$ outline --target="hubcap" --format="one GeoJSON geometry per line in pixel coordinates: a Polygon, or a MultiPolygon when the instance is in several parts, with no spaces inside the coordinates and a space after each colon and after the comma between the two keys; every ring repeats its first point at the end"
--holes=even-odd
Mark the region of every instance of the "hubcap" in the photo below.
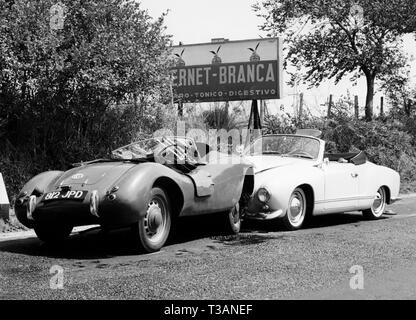
{"type": "Polygon", "coordinates": [[[380,188],[377,192],[376,196],[374,200],[372,208],[374,213],[376,216],[380,216],[383,214],[385,206],[385,192],[383,188],[380,188]]]}
{"type": "Polygon", "coordinates": [[[290,200],[289,207],[289,214],[288,216],[291,224],[296,227],[300,225],[303,222],[304,216],[305,211],[304,198],[301,192],[297,191],[295,191],[292,196],[290,200]]]}
{"type": "Polygon", "coordinates": [[[166,207],[162,199],[157,198],[153,198],[149,203],[144,220],[144,226],[147,238],[151,241],[158,242],[162,236],[163,238],[164,231],[166,224],[166,207]]]}
{"type": "Polygon", "coordinates": [[[291,204],[291,212],[293,216],[297,216],[301,213],[302,207],[301,201],[297,198],[293,198],[291,204]]]}

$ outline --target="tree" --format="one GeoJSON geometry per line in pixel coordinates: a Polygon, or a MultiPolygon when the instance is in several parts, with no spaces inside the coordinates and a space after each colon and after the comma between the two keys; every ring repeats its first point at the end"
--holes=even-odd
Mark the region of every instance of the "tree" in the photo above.
{"type": "Polygon", "coordinates": [[[408,70],[399,70],[388,77],[384,83],[383,88],[386,92],[387,96],[391,103],[395,112],[406,117],[410,117],[416,110],[416,89],[412,87],[410,80],[409,81],[410,76],[408,70]]]}
{"type": "Polygon", "coordinates": [[[364,74],[367,82],[367,95],[365,109],[366,120],[371,120],[373,116],[373,102],[375,90],[375,82],[393,70],[404,67],[405,59],[401,49],[401,36],[406,33],[414,32],[416,28],[415,18],[416,14],[416,2],[411,0],[266,0],[261,3],[257,3],[254,8],[259,15],[265,18],[265,22],[262,28],[272,36],[283,34],[288,48],[286,63],[290,63],[297,67],[298,72],[305,68],[305,73],[302,80],[313,85],[318,85],[325,79],[335,78],[337,84],[346,74],[352,74],[352,80],[364,74]]]}
{"type": "Polygon", "coordinates": [[[32,174],[50,168],[63,168],[71,163],[103,156],[108,150],[131,141],[139,131],[151,132],[165,125],[163,117],[169,113],[163,99],[169,95],[169,36],[165,34],[164,15],[153,20],[137,1],[125,0],[0,0],[0,134],[2,134],[0,162],[7,156],[6,163],[24,163],[32,169],[32,174]],[[51,10],[58,2],[63,10],[62,19],[55,20],[60,14],[60,10],[51,10]]]}
{"type": "Polygon", "coordinates": [[[106,113],[113,112],[113,106],[119,104],[135,104],[138,109],[145,108],[146,101],[165,95],[163,90],[168,88],[168,77],[167,48],[169,37],[164,35],[163,16],[154,21],[136,1],[108,0],[102,1],[86,0],[64,1],[66,10],[61,29],[51,29],[51,15],[50,8],[57,2],[48,0],[32,1],[17,0],[11,1],[0,0],[0,110],[2,118],[8,119],[9,138],[14,145],[24,144],[31,140],[31,149],[46,153],[55,151],[56,144],[48,148],[47,139],[56,138],[58,143],[64,147],[69,139],[79,138],[90,135],[102,123],[106,113]]]}

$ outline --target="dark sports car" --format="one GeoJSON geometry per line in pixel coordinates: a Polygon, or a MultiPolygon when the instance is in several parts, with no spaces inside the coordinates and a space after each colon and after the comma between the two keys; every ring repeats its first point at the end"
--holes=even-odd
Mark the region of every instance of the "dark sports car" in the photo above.
{"type": "Polygon", "coordinates": [[[140,248],[147,252],[157,251],[164,245],[170,233],[172,221],[177,217],[207,214],[221,212],[221,215],[215,215],[219,225],[229,232],[238,233],[240,228],[240,201],[252,193],[254,185],[252,166],[243,163],[229,164],[202,162],[202,156],[211,150],[206,144],[195,143],[192,139],[173,137],[161,137],[141,141],[116,149],[108,159],[100,159],[77,164],[68,171],[48,171],[35,176],[25,185],[17,197],[16,206],[16,214],[20,222],[26,226],[34,229],[39,239],[48,242],[54,242],[67,238],[75,226],[99,224],[105,229],[113,229],[131,225],[140,248]]]}

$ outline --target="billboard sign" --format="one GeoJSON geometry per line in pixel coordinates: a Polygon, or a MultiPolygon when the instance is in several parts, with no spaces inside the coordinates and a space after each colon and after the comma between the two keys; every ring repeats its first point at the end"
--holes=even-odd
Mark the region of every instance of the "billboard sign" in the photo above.
{"type": "Polygon", "coordinates": [[[175,102],[206,102],[264,99],[280,99],[282,95],[282,43],[280,38],[269,38],[265,39],[259,39],[236,41],[214,41],[210,43],[178,46],[173,47],[172,54],[175,66],[171,69],[174,99],[175,102]]]}

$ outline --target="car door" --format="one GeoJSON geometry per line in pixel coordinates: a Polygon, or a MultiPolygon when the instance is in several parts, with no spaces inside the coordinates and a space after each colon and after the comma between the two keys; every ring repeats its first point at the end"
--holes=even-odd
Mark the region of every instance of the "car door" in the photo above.
{"type": "Polygon", "coordinates": [[[358,174],[357,180],[358,178],[358,191],[359,195],[358,200],[358,209],[365,209],[370,207],[374,200],[378,186],[376,185],[376,181],[373,177],[377,174],[374,170],[374,166],[367,163],[355,166],[358,174]]]}
{"type": "Polygon", "coordinates": [[[341,163],[334,161],[327,161],[323,167],[324,171],[325,189],[325,202],[324,209],[326,213],[331,213],[355,210],[358,204],[358,193],[359,189],[358,178],[358,173],[354,164],[350,163],[341,163]]]}

